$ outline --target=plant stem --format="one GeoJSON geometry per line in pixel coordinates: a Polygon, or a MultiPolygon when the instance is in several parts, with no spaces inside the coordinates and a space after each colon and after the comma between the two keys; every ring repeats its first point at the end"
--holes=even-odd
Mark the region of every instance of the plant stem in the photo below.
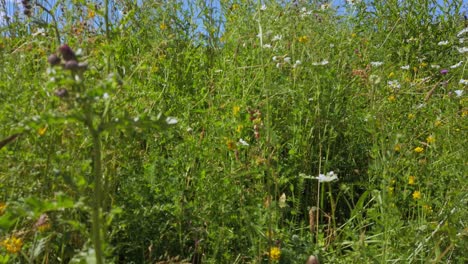
{"type": "Polygon", "coordinates": [[[103,262],[102,244],[101,237],[101,219],[100,215],[102,199],[102,173],[101,152],[101,148],[100,133],[93,129],[91,131],[93,142],[93,162],[94,184],[94,199],[92,215],[92,231],[93,243],[95,248],[96,264],[102,264],[103,262]]]}

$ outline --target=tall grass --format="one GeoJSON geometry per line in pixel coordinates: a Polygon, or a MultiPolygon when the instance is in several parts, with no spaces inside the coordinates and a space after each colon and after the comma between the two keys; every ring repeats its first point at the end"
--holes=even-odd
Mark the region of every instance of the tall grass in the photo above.
{"type": "Polygon", "coordinates": [[[311,254],[322,263],[466,263],[466,250],[466,148],[467,101],[466,38],[463,1],[388,1],[352,1],[339,7],[322,2],[292,1],[160,1],[46,2],[30,3],[30,13],[25,3],[0,5],[11,18],[2,22],[0,45],[0,180],[0,263],[304,263],[311,254]],[[48,64],[50,53],[65,59],[57,49],[67,42],[81,62],[89,64],[84,72],[48,64]]]}

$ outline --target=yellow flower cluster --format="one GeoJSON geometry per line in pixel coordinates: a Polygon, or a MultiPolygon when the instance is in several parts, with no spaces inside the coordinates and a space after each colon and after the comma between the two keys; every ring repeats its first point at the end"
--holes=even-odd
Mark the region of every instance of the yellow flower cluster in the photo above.
{"type": "Polygon", "coordinates": [[[420,191],[414,191],[412,195],[413,199],[416,200],[421,199],[422,196],[420,191]]]}
{"type": "Polygon", "coordinates": [[[21,249],[23,245],[23,241],[19,238],[14,236],[10,236],[12,237],[6,238],[3,242],[2,240],[1,245],[3,245],[7,251],[8,252],[14,254],[18,253],[21,249]]]}
{"type": "Polygon", "coordinates": [[[300,36],[298,39],[298,40],[300,43],[304,43],[308,41],[310,39],[306,36],[300,36]]]}
{"type": "Polygon", "coordinates": [[[414,185],[415,183],[415,176],[409,176],[408,183],[410,185],[414,185]]]}
{"type": "Polygon", "coordinates": [[[427,137],[426,140],[427,143],[430,144],[435,142],[435,137],[431,135],[427,137]]]}
{"type": "Polygon", "coordinates": [[[417,153],[421,153],[424,152],[424,148],[422,147],[417,147],[413,150],[417,153]]]}
{"type": "Polygon", "coordinates": [[[272,247],[270,250],[269,255],[270,259],[273,260],[279,260],[281,255],[281,251],[280,248],[276,247],[272,247]]]}

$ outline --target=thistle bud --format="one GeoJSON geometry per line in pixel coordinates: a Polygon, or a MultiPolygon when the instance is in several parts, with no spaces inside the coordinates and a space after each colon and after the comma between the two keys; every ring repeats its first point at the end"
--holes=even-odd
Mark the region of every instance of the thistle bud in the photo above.
{"type": "Polygon", "coordinates": [[[60,88],[55,91],[55,95],[61,98],[67,97],[68,95],[68,91],[64,88],[60,88]]]}
{"type": "Polygon", "coordinates": [[[24,10],[23,11],[24,15],[29,16],[31,16],[32,10],[31,1],[29,0],[22,0],[21,2],[23,6],[24,10]]]}
{"type": "Polygon", "coordinates": [[[77,59],[76,56],[72,49],[66,44],[65,44],[61,46],[60,45],[59,51],[62,56],[62,57],[66,62],[71,61],[75,61],[76,63],[77,59]]]}
{"type": "Polygon", "coordinates": [[[48,57],[48,61],[51,66],[54,66],[60,64],[61,59],[55,54],[53,54],[48,57]]]}
{"type": "Polygon", "coordinates": [[[64,65],[64,69],[71,70],[77,70],[79,67],[79,65],[77,61],[73,60],[68,60],[70,61],[66,61],[66,63],[64,65]]]}

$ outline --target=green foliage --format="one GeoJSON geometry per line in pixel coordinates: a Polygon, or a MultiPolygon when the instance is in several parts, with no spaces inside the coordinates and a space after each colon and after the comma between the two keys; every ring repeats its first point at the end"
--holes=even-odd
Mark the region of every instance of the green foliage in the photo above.
{"type": "MultiPolygon", "coordinates": [[[[101,252],[106,263],[302,263],[313,254],[323,263],[431,263],[467,261],[466,188],[467,61],[465,24],[461,18],[463,1],[358,1],[343,5],[345,13],[321,1],[264,1],[234,1],[207,1],[102,1],[60,1],[50,6],[37,1],[29,16],[14,14],[8,23],[2,23],[0,33],[0,182],[0,263],[102,263],[101,252]],[[69,60],[60,42],[67,43],[76,57],[69,60]],[[51,54],[59,55],[55,65],[51,54]]],[[[0,5],[8,13],[10,7],[0,5]]]]}

